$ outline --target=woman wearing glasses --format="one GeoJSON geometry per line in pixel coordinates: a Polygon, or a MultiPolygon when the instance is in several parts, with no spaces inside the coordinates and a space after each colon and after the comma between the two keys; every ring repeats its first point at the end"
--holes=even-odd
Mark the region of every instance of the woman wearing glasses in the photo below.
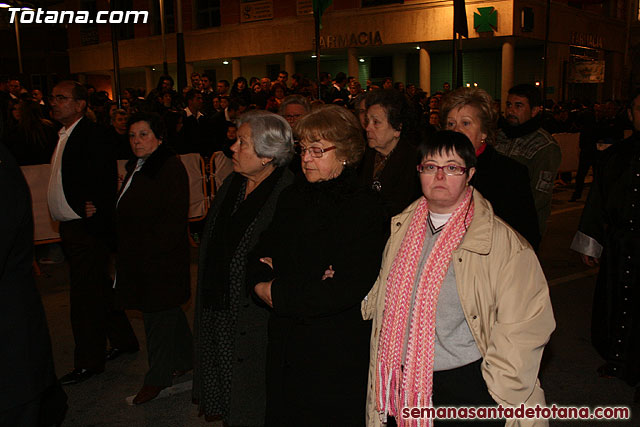
{"type": "MultiPolygon", "coordinates": [[[[528,242],[494,214],[490,203],[469,184],[475,172],[476,160],[474,147],[464,134],[451,131],[439,131],[418,147],[420,162],[417,167],[424,197],[420,198],[392,220],[392,229],[378,279],[363,305],[363,316],[373,320],[367,410],[367,425],[413,425],[404,416],[406,407],[473,406],[510,406],[544,404],[544,395],[537,378],[542,351],[555,325],[546,281],[535,254],[528,242]]],[[[541,419],[529,425],[545,425],[541,419]]],[[[503,421],[483,425],[505,425],[503,421]]]]}
{"type": "Polygon", "coordinates": [[[303,177],[283,192],[271,225],[252,254],[250,276],[256,294],[272,308],[269,324],[269,341],[267,361],[267,426],[356,426],[364,424],[364,412],[370,323],[363,320],[360,313],[360,303],[369,290],[378,272],[387,228],[378,196],[368,188],[360,186],[353,167],[360,159],[364,150],[362,131],[354,115],[344,108],[330,105],[314,111],[300,119],[294,130],[300,139],[303,177]]]}

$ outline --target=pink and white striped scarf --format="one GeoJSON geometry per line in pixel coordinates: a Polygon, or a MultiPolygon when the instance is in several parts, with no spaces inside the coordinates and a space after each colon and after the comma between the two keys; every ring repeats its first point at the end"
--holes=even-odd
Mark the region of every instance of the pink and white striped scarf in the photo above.
{"type": "Polygon", "coordinates": [[[433,372],[435,341],[436,311],[439,292],[449,266],[453,252],[459,245],[474,215],[474,206],[471,186],[467,191],[463,200],[446,224],[428,257],[423,271],[417,271],[420,257],[428,228],[428,203],[424,198],[418,205],[391,268],[387,282],[385,304],[377,356],[376,391],[377,399],[376,408],[385,422],[387,415],[395,416],[398,426],[432,425],[432,420],[405,420],[401,418],[401,410],[405,407],[428,407],[432,406],[433,372]],[[413,286],[417,273],[420,277],[412,313],[409,313],[413,286]],[[407,325],[410,329],[405,365],[401,367],[403,348],[407,325]]]}

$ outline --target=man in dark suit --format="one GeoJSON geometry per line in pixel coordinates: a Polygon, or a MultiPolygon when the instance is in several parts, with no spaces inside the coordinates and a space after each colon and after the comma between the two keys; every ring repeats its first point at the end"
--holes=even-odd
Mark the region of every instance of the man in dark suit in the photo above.
{"type": "Polygon", "coordinates": [[[30,426],[41,425],[38,420],[44,417],[48,425],[60,422],[63,416],[66,398],[61,390],[61,399],[54,407],[54,412],[48,417],[44,415],[48,406],[47,399],[55,387],[56,382],[50,338],[43,306],[35,284],[32,267],[33,257],[33,222],[31,198],[28,186],[17,164],[4,145],[0,144],[0,234],[0,308],[0,364],[3,368],[0,374],[0,426],[30,426]]]}
{"type": "Polygon", "coordinates": [[[59,221],[62,245],[70,266],[70,311],[72,328],[75,342],[74,361],[74,370],[60,379],[63,385],[81,382],[104,370],[106,339],[108,335],[112,346],[111,359],[123,352],[133,352],[138,350],[138,343],[124,311],[112,311],[112,281],[108,275],[109,255],[109,240],[113,237],[112,222],[116,199],[117,171],[113,149],[104,130],[84,117],[87,105],[87,91],[81,84],[70,81],[63,81],[54,87],[51,97],[52,117],[63,125],[59,133],[59,140],[53,157],[48,192],[49,209],[53,219],[59,221]]]}

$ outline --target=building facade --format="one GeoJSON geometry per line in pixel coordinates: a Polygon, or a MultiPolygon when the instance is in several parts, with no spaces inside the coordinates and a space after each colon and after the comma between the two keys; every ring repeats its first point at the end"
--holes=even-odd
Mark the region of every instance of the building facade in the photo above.
{"type": "MultiPolygon", "coordinates": [[[[530,83],[545,86],[548,99],[562,100],[578,97],[594,99],[623,98],[630,72],[625,52],[629,47],[629,25],[638,21],[637,4],[624,0],[583,0],[578,2],[552,1],[549,14],[545,81],[545,42],[547,31],[547,2],[540,0],[466,1],[469,38],[462,40],[464,85],[479,85],[498,99],[506,100],[506,91],[516,83],[530,83]]],[[[270,76],[283,69],[292,74],[296,72],[315,78],[314,29],[311,0],[182,0],[179,15],[176,2],[165,0],[166,32],[166,56],[170,73],[176,77],[176,29],[182,21],[188,77],[192,71],[211,73],[216,80],[270,76]]],[[[333,73],[343,71],[358,78],[363,84],[369,79],[376,81],[388,76],[405,83],[413,83],[430,93],[441,90],[443,83],[452,81],[453,2],[438,0],[335,0],[322,18],[321,43],[321,70],[333,73]]],[[[123,0],[122,10],[149,10],[150,22],[118,26],[121,87],[154,88],[162,71],[163,55],[157,0],[123,0]]],[[[113,63],[110,25],[70,25],[68,29],[70,72],[78,74],[86,81],[111,92],[113,63]]],[[[66,6],[79,10],[108,10],[107,0],[75,0],[66,6]]]]}

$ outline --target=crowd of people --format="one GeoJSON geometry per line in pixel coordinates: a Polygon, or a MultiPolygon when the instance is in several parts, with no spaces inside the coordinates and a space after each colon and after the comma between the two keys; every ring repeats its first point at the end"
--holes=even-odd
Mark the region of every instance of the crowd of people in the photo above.
{"type": "MultiPolygon", "coordinates": [[[[12,385],[14,399],[0,409],[0,418],[23,426],[52,401],[64,405],[59,387],[81,383],[104,371],[108,361],[141,348],[124,310],[142,311],[149,368],[132,403],[139,405],[154,399],[178,377],[193,369],[193,401],[207,421],[222,420],[227,426],[410,426],[417,422],[403,417],[403,407],[545,405],[544,394],[537,378],[542,352],[555,326],[547,283],[536,254],[545,232],[562,152],[551,133],[580,132],[580,181],[599,156],[607,161],[591,194],[574,246],[589,264],[614,249],[605,281],[619,282],[620,250],[625,254],[630,283],[638,283],[638,244],[635,207],[612,228],[604,208],[638,195],[624,186],[612,202],[608,192],[621,172],[630,181],[640,159],[628,170],[620,164],[638,153],[636,140],[620,142],[626,125],[615,102],[545,106],[538,87],[520,83],[509,90],[505,113],[486,91],[476,87],[444,89],[430,96],[413,85],[384,79],[379,86],[368,80],[365,89],[354,77],[321,73],[319,83],[281,70],[274,82],[267,77],[214,82],[207,74],[192,73],[189,86],[178,93],[170,76],[162,76],[150,94],[131,88],[124,90],[118,106],[106,93],[72,81],[59,81],[45,100],[39,90],[26,91],[15,78],[0,85],[1,123],[0,176],[8,176],[17,201],[0,226],[21,237],[0,253],[16,263],[1,270],[2,290],[26,286],[33,314],[24,322],[37,323],[40,333],[28,335],[42,348],[38,378],[12,385]],[[51,217],[60,223],[60,238],[70,269],[70,314],[75,345],[73,371],[55,380],[46,323],[31,274],[33,253],[28,191],[17,166],[51,163],[47,196],[51,217]],[[215,160],[215,194],[201,231],[196,292],[191,296],[187,173],[176,154],[193,153],[215,160]],[[128,160],[121,188],[117,190],[116,158],[128,160]],[[193,333],[181,305],[195,298],[193,333]],[[15,209],[20,209],[19,224],[9,227],[15,209]],[[110,274],[111,253],[115,253],[115,275],[110,274]],[[600,156],[597,145],[614,144],[600,156]]],[[[613,358],[609,342],[621,334],[600,327],[597,342],[607,363],[601,372],[637,383],[640,378],[632,343],[613,358]]],[[[640,130],[639,95],[627,110],[635,131],[640,130]]],[[[517,425],[513,419],[496,421],[495,425],[517,425]]],[[[572,199],[581,198],[581,182],[572,199]]]]}

